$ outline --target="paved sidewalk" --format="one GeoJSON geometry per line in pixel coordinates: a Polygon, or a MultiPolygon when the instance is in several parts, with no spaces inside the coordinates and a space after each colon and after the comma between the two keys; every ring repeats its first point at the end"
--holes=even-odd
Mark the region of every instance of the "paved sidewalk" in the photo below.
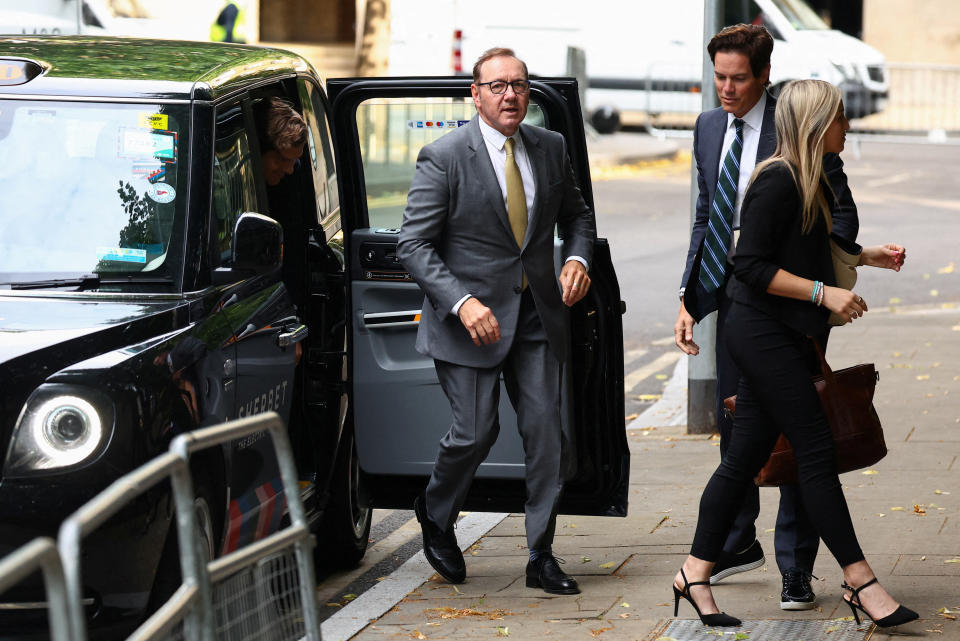
{"type": "Polygon", "coordinates": [[[644,162],[670,160],[676,157],[680,150],[690,148],[690,141],[685,139],[660,139],[649,134],[630,132],[619,132],[608,135],[593,134],[587,137],[588,153],[591,169],[595,170],[644,162]]]}
{"type": "MultiPolygon", "coordinates": [[[[714,589],[722,609],[753,623],[745,639],[867,639],[919,638],[960,641],[960,566],[960,314],[960,306],[936,308],[871,311],[865,319],[833,333],[828,358],[835,368],[870,360],[876,363],[881,377],[875,403],[884,425],[889,454],[868,475],[857,470],[842,477],[861,545],[883,584],[922,617],[891,636],[866,624],[856,631],[852,622],[830,621],[851,615],[841,600],[841,573],[828,552],[822,548],[815,570],[819,608],[805,613],[779,610],[780,577],[773,558],[773,529],[778,492],[764,488],[758,531],[769,562],[761,569],[732,577],[714,589]],[[817,637],[801,624],[789,636],[765,632],[774,620],[822,621],[817,637]]],[[[388,639],[633,639],[654,641],[673,622],[670,584],[692,541],[700,492],[718,461],[718,442],[710,437],[684,435],[684,428],[660,425],[643,430],[640,420],[628,431],[632,454],[629,516],[624,519],[566,516],[559,520],[555,551],[566,560],[565,569],[578,578],[584,593],[576,597],[552,596],[524,586],[523,574],[526,558],[522,515],[509,515],[472,546],[467,554],[468,581],[455,587],[433,575],[352,638],[361,640],[388,639]]],[[[672,638],[707,638],[700,623],[684,624],[695,636],[672,638]]],[[[692,607],[681,602],[680,619],[693,619],[692,607]]],[[[349,615],[352,604],[337,616],[349,615]]]]}

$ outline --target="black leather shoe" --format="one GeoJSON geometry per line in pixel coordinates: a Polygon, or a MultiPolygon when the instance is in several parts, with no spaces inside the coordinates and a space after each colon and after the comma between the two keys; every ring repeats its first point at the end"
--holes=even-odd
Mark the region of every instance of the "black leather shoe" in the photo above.
{"type": "Polygon", "coordinates": [[[816,605],[816,598],[811,586],[810,580],[813,575],[800,568],[792,568],[785,571],[783,575],[783,587],[780,604],[781,610],[806,610],[813,609],[816,605]]]}
{"type": "Polygon", "coordinates": [[[560,568],[557,559],[551,555],[545,555],[534,561],[528,562],[526,569],[526,587],[539,588],[550,594],[567,595],[579,594],[580,590],[575,579],[564,573],[560,568]]]}
{"type": "Polygon", "coordinates": [[[422,494],[414,500],[414,509],[417,520],[421,525],[424,553],[426,558],[435,571],[450,583],[457,584],[462,583],[465,579],[466,575],[464,559],[452,527],[447,531],[443,531],[428,518],[425,507],[425,498],[422,494]]]}
{"type": "Polygon", "coordinates": [[[761,546],[758,540],[754,541],[747,549],[735,554],[723,553],[715,565],[709,580],[711,586],[734,574],[748,571],[761,567],[765,562],[765,557],[761,546]]]}

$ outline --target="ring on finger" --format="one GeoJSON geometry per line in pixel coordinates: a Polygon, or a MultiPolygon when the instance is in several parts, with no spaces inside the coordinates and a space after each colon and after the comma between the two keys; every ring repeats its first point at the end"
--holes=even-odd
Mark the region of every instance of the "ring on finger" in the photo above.
{"type": "Polygon", "coordinates": [[[574,281],[572,284],[572,288],[578,288],[579,285],[578,282],[574,281]]]}

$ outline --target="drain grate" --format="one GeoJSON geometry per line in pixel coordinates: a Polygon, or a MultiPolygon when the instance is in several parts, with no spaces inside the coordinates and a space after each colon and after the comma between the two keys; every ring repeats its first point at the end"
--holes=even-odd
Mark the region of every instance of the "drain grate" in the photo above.
{"type": "Polygon", "coordinates": [[[707,627],[696,619],[677,619],[669,622],[654,639],[676,641],[733,641],[740,632],[740,639],[751,641],[813,641],[825,639],[832,641],[864,641],[873,625],[867,620],[858,627],[853,620],[770,620],[744,621],[740,627],[734,628],[707,627]]]}

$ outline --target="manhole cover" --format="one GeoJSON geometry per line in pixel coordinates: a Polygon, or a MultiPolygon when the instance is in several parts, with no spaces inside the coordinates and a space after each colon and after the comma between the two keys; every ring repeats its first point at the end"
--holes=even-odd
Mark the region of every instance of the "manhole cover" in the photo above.
{"type": "Polygon", "coordinates": [[[732,628],[709,627],[704,625],[697,619],[680,619],[669,622],[654,639],[661,641],[733,641],[740,634],[739,639],[745,641],[814,641],[824,639],[832,641],[864,641],[872,625],[868,620],[859,626],[852,620],[772,620],[744,621],[740,627],[732,628]]]}

